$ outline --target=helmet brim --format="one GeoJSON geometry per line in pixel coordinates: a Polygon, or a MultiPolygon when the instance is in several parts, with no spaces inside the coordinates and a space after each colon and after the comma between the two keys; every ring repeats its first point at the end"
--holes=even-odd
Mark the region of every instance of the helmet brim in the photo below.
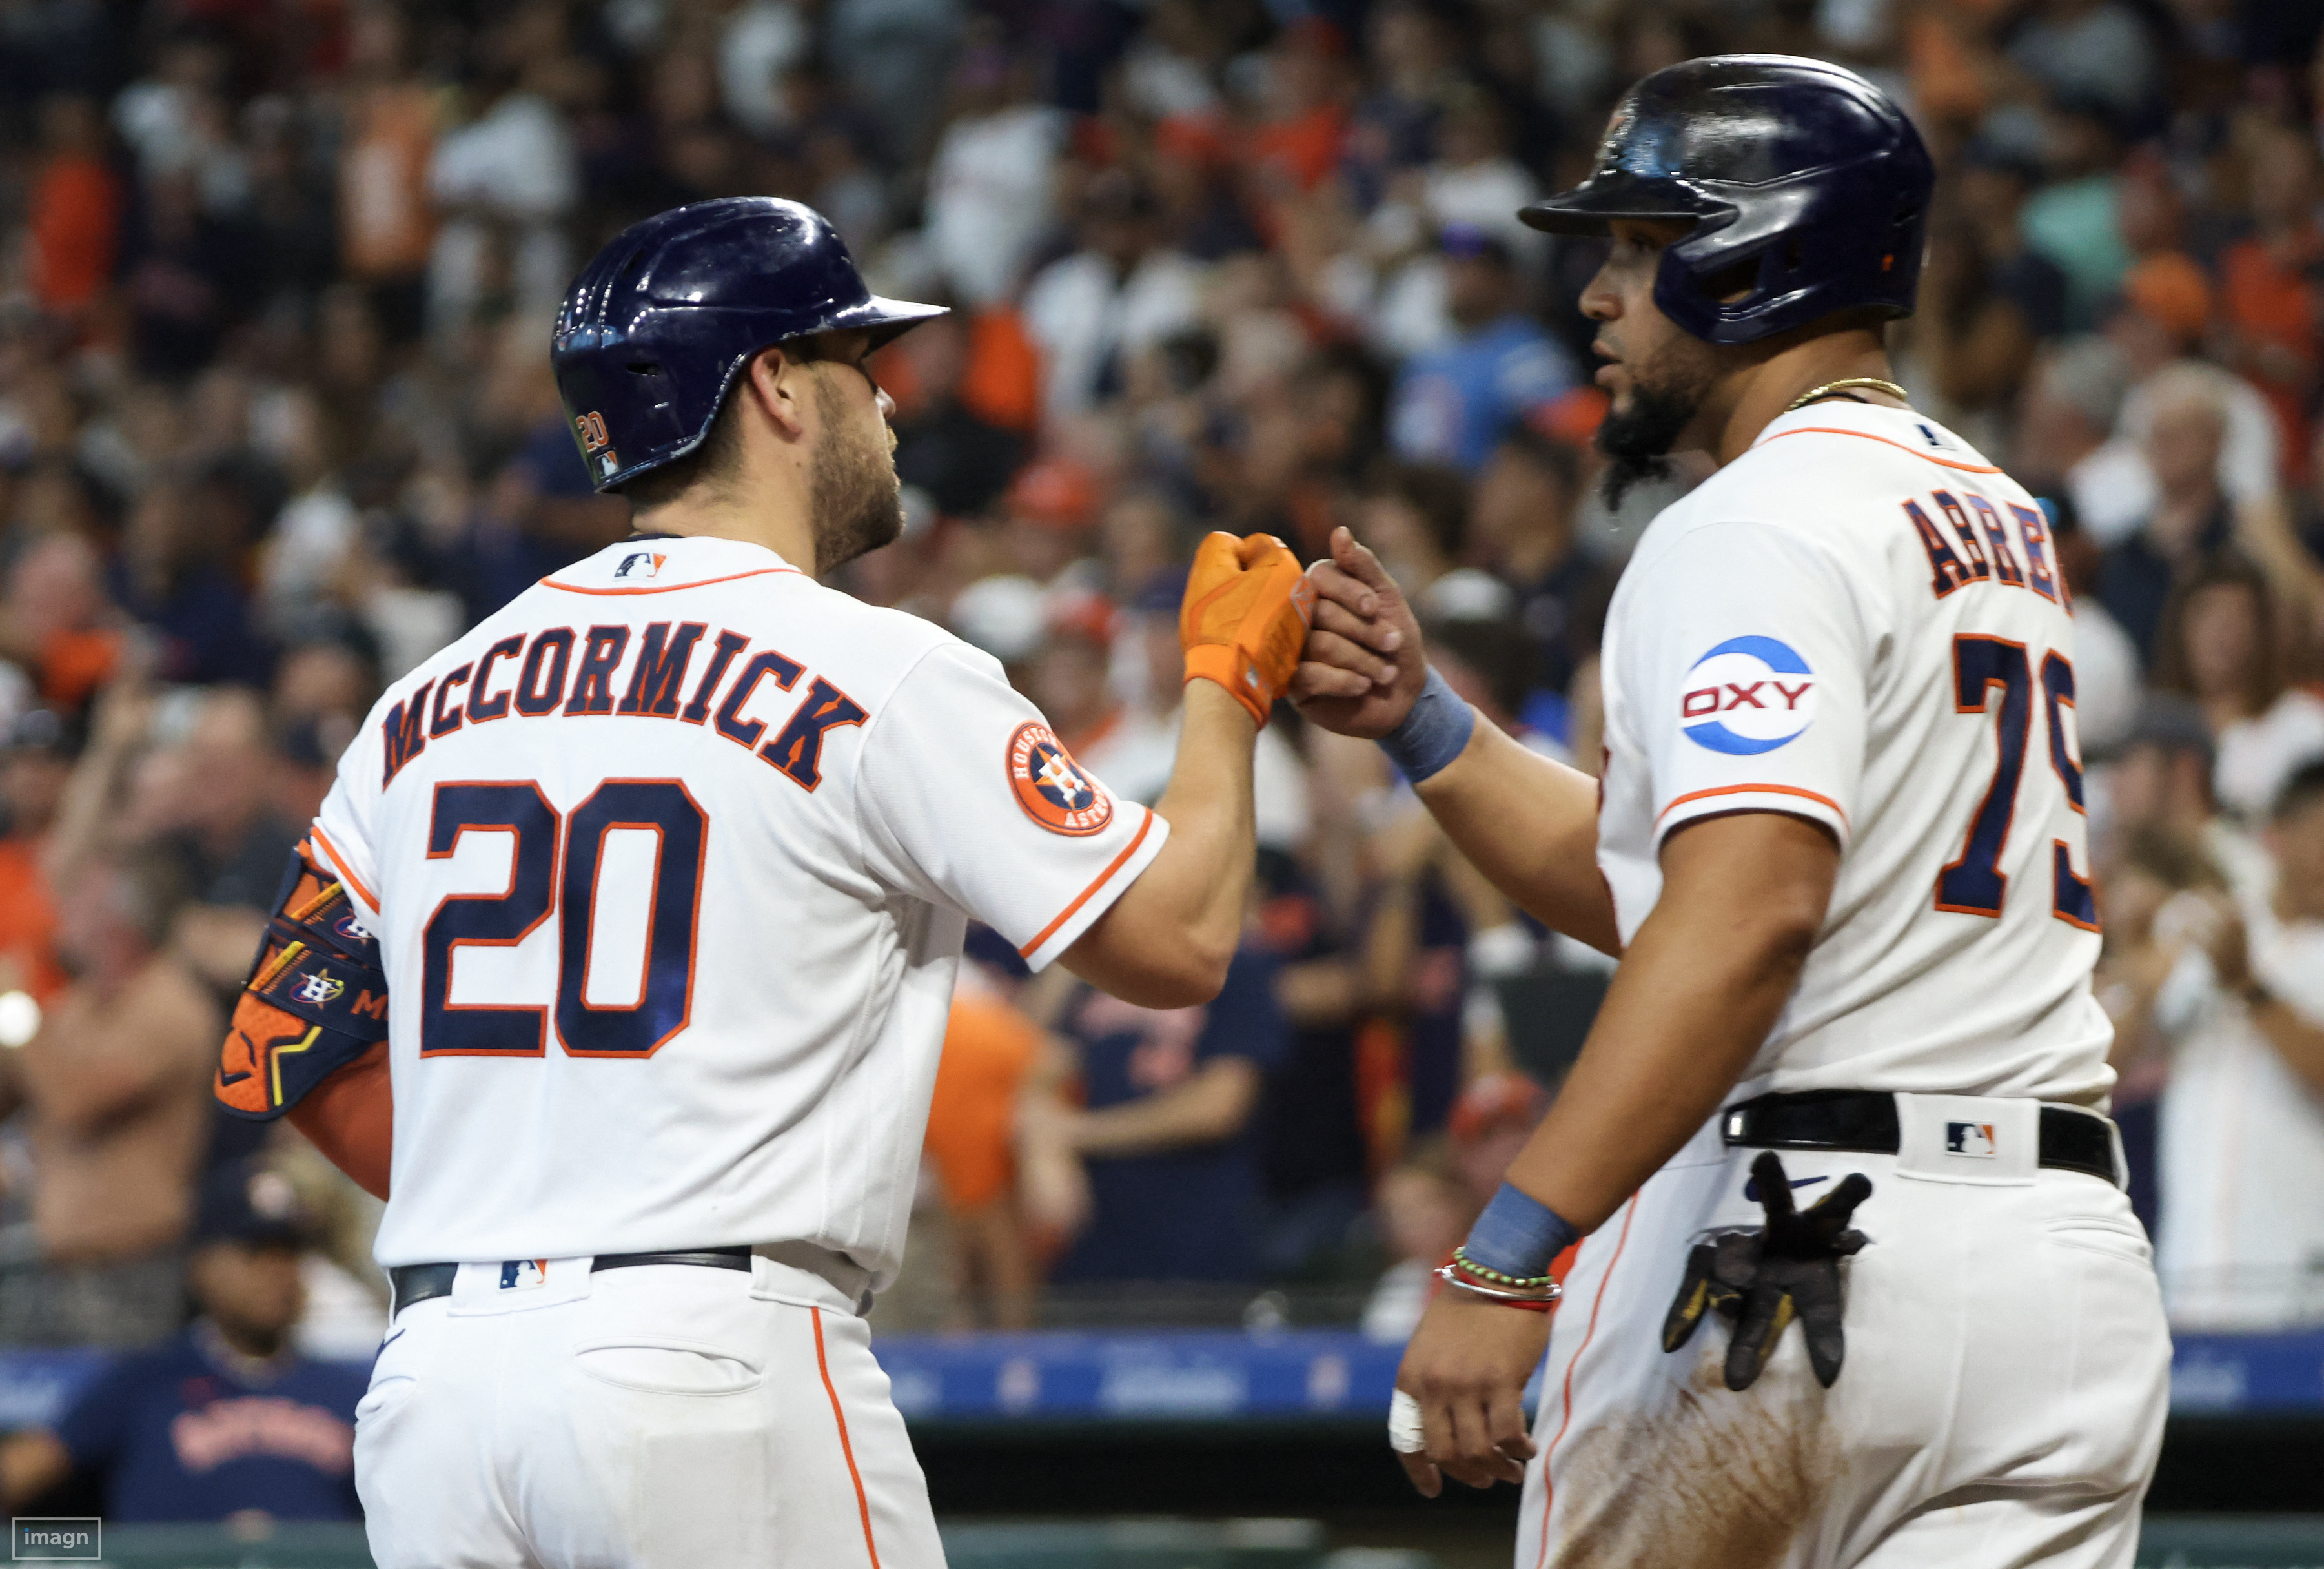
{"type": "Polygon", "coordinates": [[[828,322],[816,330],[820,333],[862,330],[870,332],[875,350],[923,322],[950,313],[946,307],[899,300],[873,295],[858,305],[835,311],[828,322]]]}
{"type": "Polygon", "coordinates": [[[1649,179],[1622,171],[1597,175],[1572,189],[1541,199],[1521,209],[1517,216],[1529,227],[1554,234],[1605,235],[1615,219],[1698,222],[1733,212],[1732,205],[1700,192],[1685,181],[1671,178],[1649,179]]]}

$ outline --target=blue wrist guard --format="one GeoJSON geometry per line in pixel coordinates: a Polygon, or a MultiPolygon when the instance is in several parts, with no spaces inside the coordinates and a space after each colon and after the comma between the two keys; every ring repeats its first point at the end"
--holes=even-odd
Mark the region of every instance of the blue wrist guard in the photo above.
{"type": "Polygon", "coordinates": [[[1578,1230],[1541,1203],[1505,1181],[1479,1218],[1462,1248],[1467,1257],[1477,1264],[1519,1280],[1546,1277],[1554,1258],[1581,1238],[1578,1230]]]}
{"type": "Polygon", "coordinates": [[[1440,673],[1431,667],[1425,685],[1404,721],[1378,743],[1406,780],[1416,785],[1438,772],[1457,758],[1467,745],[1475,726],[1475,711],[1456,695],[1440,673]]]}

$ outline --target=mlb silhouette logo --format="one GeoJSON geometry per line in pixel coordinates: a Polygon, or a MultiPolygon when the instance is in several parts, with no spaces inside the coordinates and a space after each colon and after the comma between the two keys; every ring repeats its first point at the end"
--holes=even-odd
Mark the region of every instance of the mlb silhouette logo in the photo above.
{"type": "Polygon", "coordinates": [[[666,559],[666,555],[646,552],[635,552],[625,556],[618,565],[613,576],[616,579],[628,578],[653,578],[666,559]]]}
{"type": "Polygon", "coordinates": [[[503,1260],[498,1288],[503,1291],[537,1288],[545,1283],[546,1260],[503,1260]]]}
{"type": "Polygon", "coordinates": [[[1993,1158],[1998,1154],[1993,1124],[1966,1121],[1949,1121],[1946,1125],[1946,1151],[1950,1154],[1974,1158],[1993,1158]]]}

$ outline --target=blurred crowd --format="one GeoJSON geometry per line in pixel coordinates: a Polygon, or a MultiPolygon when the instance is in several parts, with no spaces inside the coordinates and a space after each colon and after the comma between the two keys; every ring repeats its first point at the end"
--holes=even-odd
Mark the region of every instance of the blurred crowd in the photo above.
{"type": "MultiPolygon", "coordinates": [[[[1085,766],[1120,796],[1154,799],[1174,751],[1182,565],[1204,531],[1273,531],[1312,557],[1338,523],[1377,549],[1424,614],[1435,661],[1462,695],[1545,755],[1598,767],[1597,642],[1606,599],[1640,530],[1700,469],[1602,500],[1582,289],[1598,251],[1516,223],[1526,200],[1580,179],[1621,88],[1690,55],[1748,48],[1839,60],[1883,83],[1915,116],[1942,170],[1919,313],[1891,334],[1912,399],[2046,498],[2078,609],[2078,710],[2126,1146],[2178,1321],[2228,1328],[2324,1322],[2324,68],[2318,0],[8,0],[0,17],[0,1343],[147,1345],[214,1319],[216,1288],[190,1278],[206,1181],[256,1160],[309,1212],[287,1355],[366,1351],[381,1314],[368,1204],[290,1135],[222,1121],[208,1100],[217,1042],[289,852],[381,687],[552,569],[623,536],[629,506],[592,493],[549,374],[548,321],[573,270],[629,222],[707,196],[787,194],[826,212],[883,292],[954,307],[874,362],[898,404],[906,537],[844,570],[839,587],[938,621],[999,658],[1085,766]]],[[[891,1326],[1333,1317],[1397,1337],[1579,1046],[1605,963],[1515,911],[1454,853],[1374,749],[1308,730],[1284,709],[1259,748],[1260,897],[1222,999],[1174,1014],[1132,1010],[974,938],[947,1045],[907,1282],[879,1311],[891,1326]]]]}

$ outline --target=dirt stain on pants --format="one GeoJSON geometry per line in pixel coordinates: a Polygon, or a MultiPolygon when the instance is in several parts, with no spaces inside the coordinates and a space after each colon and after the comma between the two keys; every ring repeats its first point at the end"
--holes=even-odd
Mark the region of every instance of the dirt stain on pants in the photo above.
{"type": "Polygon", "coordinates": [[[1737,1394],[1725,1389],[1720,1373],[1726,1337],[1705,1335],[1686,1380],[1665,1384],[1658,1406],[1565,1435],[1555,1479],[1556,1536],[1546,1562],[1555,1569],[1766,1569],[1782,1563],[1804,1524],[1818,1511],[1840,1470],[1840,1449],[1825,1414],[1826,1393],[1809,1374],[1803,1355],[1780,1354],[1750,1389],[1737,1394]]]}

